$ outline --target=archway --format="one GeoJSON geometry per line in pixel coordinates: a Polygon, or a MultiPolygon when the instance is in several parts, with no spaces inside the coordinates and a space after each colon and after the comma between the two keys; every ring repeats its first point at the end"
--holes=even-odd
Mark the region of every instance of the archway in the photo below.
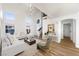
{"type": "Polygon", "coordinates": [[[76,41],[76,20],[74,19],[64,19],[66,20],[62,20],[61,23],[61,31],[62,29],[61,33],[62,31],[62,35],[61,44],[63,42],[65,45],[70,47],[73,46],[74,48],[76,41]]]}

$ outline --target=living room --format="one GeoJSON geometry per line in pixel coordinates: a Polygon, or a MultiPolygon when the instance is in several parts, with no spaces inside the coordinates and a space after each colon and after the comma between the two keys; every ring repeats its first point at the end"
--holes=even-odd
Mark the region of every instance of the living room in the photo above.
{"type": "MultiPolygon", "coordinates": [[[[25,55],[29,55],[33,54],[31,52],[35,51],[35,50],[37,47],[36,43],[38,43],[38,41],[36,41],[36,39],[41,40],[42,38],[42,30],[43,24],[42,26],[43,22],[42,24],[43,21],[41,20],[45,18],[42,18],[46,15],[45,14],[35,7],[28,3],[29,4],[19,4],[13,3],[15,4],[1,4],[1,7],[3,8],[1,8],[3,15],[1,22],[2,22],[1,25],[2,33],[1,31],[2,43],[2,55],[6,56],[9,55],[17,55],[19,53],[23,52],[24,50],[28,51],[28,54],[25,55]],[[33,42],[29,43],[28,41],[32,40],[30,41],[34,40],[33,42]],[[28,47],[28,48],[26,47],[27,45],[28,47]],[[27,44],[24,43],[26,42],[27,44]],[[31,45],[34,44],[36,45],[31,45]],[[32,46],[29,46],[30,45],[32,46]],[[36,47],[33,47],[34,46],[36,47]]],[[[49,24],[45,24],[45,27],[52,22],[48,19],[49,22],[45,21],[49,24]]],[[[46,32],[43,32],[43,37],[44,35],[44,33],[46,32]]],[[[45,28],[43,28],[43,31],[44,31],[45,28]]],[[[47,16],[46,17],[47,19],[47,16]]],[[[46,29],[47,31],[47,28],[46,29]]]]}
{"type": "MultiPolygon", "coordinates": [[[[78,21],[79,17],[78,18],[79,14],[79,11],[78,13],[79,8],[77,7],[79,4],[57,4],[57,3],[55,4],[51,3],[52,4],[45,3],[47,4],[41,3],[37,4],[27,3],[12,3],[14,4],[8,3],[9,4],[5,3],[6,4],[0,4],[1,7],[0,8],[1,15],[0,16],[0,25],[1,23],[0,28],[1,32],[2,46],[2,56],[35,56],[52,55],[50,56],[54,55],[79,55],[79,54],[78,54],[79,50],[75,48],[79,48],[79,42],[78,38],[79,33],[77,32],[79,32],[78,28],[79,30],[78,24],[79,26],[79,19],[78,21]],[[69,32],[70,39],[66,38],[68,39],[64,40],[64,34],[63,29],[64,23],[66,24],[70,24],[70,22],[72,26],[71,28],[69,32]],[[72,29],[74,30],[71,31],[71,29],[72,29]],[[68,8],[71,7],[73,8],[68,8]],[[59,11],[60,8],[60,13],[59,11]]],[[[66,33],[68,33],[67,31],[66,33]]]]}

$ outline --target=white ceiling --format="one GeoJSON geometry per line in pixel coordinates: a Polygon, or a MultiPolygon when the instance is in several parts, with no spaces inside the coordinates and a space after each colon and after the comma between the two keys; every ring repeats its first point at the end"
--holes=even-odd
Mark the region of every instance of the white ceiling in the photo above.
{"type": "MultiPolygon", "coordinates": [[[[33,9],[32,8],[32,12],[33,10],[35,14],[36,11],[34,11],[36,8],[40,9],[39,10],[45,13],[51,18],[56,18],[57,17],[66,15],[75,13],[79,12],[79,4],[77,3],[35,3],[31,4],[35,7],[37,7],[33,9]]],[[[12,10],[16,10],[17,8],[18,11],[17,12],[22,10],[23,11],[28,13],[30,13],[25,10],[29,10],[29,3],[24,3],[26,4],[3,4],[4,7],[8,9],[11,8],[12,10]],[[15,9],[13,9],[13,8],[14,8],[15,9]],[[18,10],[18,9],[19,9],[20,10],[18,10]]]]}
{"type": "Polygon", "coordinates": [[[3,6],[3,9],[4,11],[15,11],[15,13],[17,13],[17,14],[19,13],[21,15],[20,13],[25,13],[27,15],[33,14],[33,15],[36,13],[40,10],[32,6],[32,4],[29,4],[29,3],[5,3],[1,5],[3,6]],[[32,7],[31,6],[32,6],[32,7]]]}
{"type": "Polygon", "coordinates": [[[39,9],[41,9],[39,10],[45,13],[51,18],[53,18],[66,15],[75,13],[79,12],[79,4],[77,3],[40,3],[36,4],[33,4],[33,6],[34,6],[39,9]]]}

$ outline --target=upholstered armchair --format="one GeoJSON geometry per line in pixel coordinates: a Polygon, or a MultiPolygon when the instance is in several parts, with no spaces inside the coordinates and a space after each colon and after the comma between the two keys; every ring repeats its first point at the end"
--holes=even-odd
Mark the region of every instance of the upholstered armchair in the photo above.
{"type": "Polygon", "coordinates": [[[37,44],[37,49],[48,49],[50,44],[52,40],[52,36],[48,36],[47,40],[45,41],[46,42],[42,41],[37,44]]]}

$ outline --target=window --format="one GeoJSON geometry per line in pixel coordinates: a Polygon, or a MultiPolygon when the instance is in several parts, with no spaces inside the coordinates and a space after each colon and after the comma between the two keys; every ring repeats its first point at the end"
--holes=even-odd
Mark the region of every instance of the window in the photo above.
{"type": "Polygon", "coordinates": [[[13,12],[8,12],[8,11],[4,13],[4,17],[7,21],[10,20],[8,21],[15,20],[15,16],[13,12]]]}

